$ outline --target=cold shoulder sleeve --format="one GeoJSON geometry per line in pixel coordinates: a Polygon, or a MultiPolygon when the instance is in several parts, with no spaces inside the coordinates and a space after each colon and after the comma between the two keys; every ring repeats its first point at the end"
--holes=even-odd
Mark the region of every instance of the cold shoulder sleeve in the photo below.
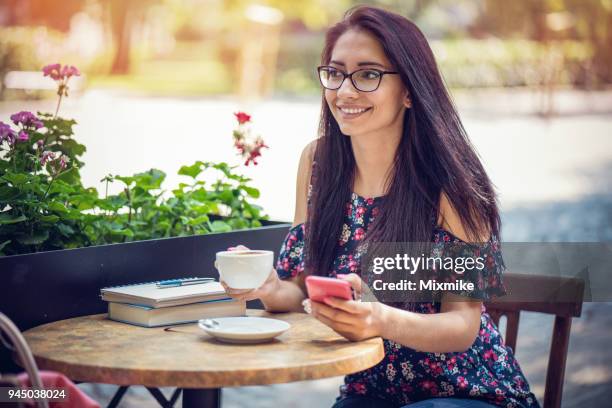
{"type": "Polygon", "coordinates": [[[472,290],[461,289],[448,291],[456,294],[485,301],[505,295],[506,291],[503,281],[503,273],[506,269],[503,259],[499,239],[494,236],[484,243],[473,244],[464,242],[446,230],[438,228],[434,233],[433,246],[434,257],[441,257],[446,260],[450,258],[454,260],[453,269],[446,269],[437,274],[437,278],[444,282],[456,283],[460,280],[474,285],[472,290]],[[468,268],[466,263],[469,258],[474,261],[469,261],[471,268],[468,268]]]}
{"type": "Polygon", "coordinates": [[[287,279],[295,277],[304,271],[304,259],[303,255],[304,247],[304,224],[302,223],[293,227],[289,230],[285,239],[281,246],[278,259],[276,265],[276,270],[280,279],[287,279]]]}

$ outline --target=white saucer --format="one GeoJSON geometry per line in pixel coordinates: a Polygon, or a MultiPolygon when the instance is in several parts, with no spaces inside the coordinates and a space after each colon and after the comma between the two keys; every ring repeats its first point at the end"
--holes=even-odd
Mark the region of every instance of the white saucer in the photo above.
{"type": "Polygon", "coordinates": [[[198,321],[198,326],[208,334],[224,342],[245,344],[248,343],[259,343],[269,341],[289,329],[291,325],[285,321],[274,319],[258,317],[223,317],[219,318],[203,319],[198,321]]]}

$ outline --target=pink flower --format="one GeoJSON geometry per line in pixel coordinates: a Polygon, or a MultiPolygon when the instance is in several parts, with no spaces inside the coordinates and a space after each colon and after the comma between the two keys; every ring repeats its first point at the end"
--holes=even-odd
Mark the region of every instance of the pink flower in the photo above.
{"type": "Polygon", "coordinates": [[[66,156],[62,155],[59,160],[59,167],[60,171],[65,169],[67,166],[68,159],[66,156]]]}
{"type": "Polygon", "coordinates": [[[354,239],[357,240],[361,240],[364,238],[365,232],[363,228],[360,227],[355,230],[354,239]]]}
{"type": "Polygon", "coordinates": [[[424,390],[429,391],[430,394],[432,395],[436,395],[438,392],[437,388],[437,384],[433,381],[429,380],[424,380],[426,381],[421,382],[421,385],[424,390]]]}
{"type": "Polygon", "coordinates": [[[492,360],[496,361],[497,359],[497,357],[496,353],[492,350],[488,350],[484,352],[483,356],[485,360],[492,360]]]}
{"type": "Polygon", "coordinates": [[[44,76],[48,76],[57,81],[62,79],[61,69],[61,64],[57,63],[58,64],[51,64],[46,66],[42,69],[44,76]]]}
{"type": "Polygon", "coordinates": [[[5,140],[11,145],[14,143],[16,136],[15,132],[11,129],[10,125],[7,124],[1,121],[0,122],[0,143],[1,143],[5,140]]]}
{"type": "Polygon", "coordinates": [[[55,159],[55,153],[54,153],[50,151],[44,151],[41,156],[41,165],[43,165],[43,167],[46,163],[55,159]]]}
{"type": "Polygon", "coordinates": [[[354,389],[357,394],[365,394],[366,390],[365,384],[357,382],[359,383],[354,383],[352,384],[352,388],[354,389]]]}
{"type": "Polygon", "coordinates": [[[250,121],[251,117],[251,116],[243,112],[238,112],[234,113],[234,114],[240,125],[241,125],[250,121]]]}
{"type": "MultiPolygon", "coordinates": [[[[268,147],[264,142],[262,138],[258,137],[254,140],[248,140],[250,133],[247,129],[239,128],[233,131],[234,146],[245,161],[244,163],[247,167],[251,163],[257,166],[257,158],[261,156],[261,150],[268,147]]],[[[238,121],[239,126],[251,121],[251,116],[243,112],[233,113],[238,121]]]]}
{"type": "Polygon", "coordinates": [[[463,376],[459,376],[458,378],[457,376],[457,384],[459,387],[459,388],[463,389],[467,388],[468,384],[468,381],[463,376]]]}
{"type": "Polygon", "coordinates": [[[25,131],[21,130],[18,134],[16,140],[19,142],[25,142],[29,140],[29,136],[25,131]]]}
{"type": "Polygon", "coordinates": [[[10,116],[11,119],[15,125],[20,125],[23,127],[30,127],[36,129],[42,128],[44,125],[37,117],[36,115],[31,112],[27,111],[21,111],[10,116]]]}
{"type": "Polygon", "coordinates": [[[62,65],[58,63],[56,64],[51,64],[46,66],[42,69],[44,76],[48,76],[52,79],[56,81],[61,81],[69,78],[73,76],[80,76],[80,71],[75,67],[71,65],[66,65],[62,67],[62,65]]]}
{"type": "Polygon", "coordinates": [[[61,72],[61,76],[64,78],[69,78],[73,76],[80,76],[80,71],[75,67],[71,65],[66,65],[62,68],[61,72]]]}
{"type": "Polygon", "coordinates": [[[248,157],[245,163],[248,166],[251,161],[254,165],[258,164],[256,160],[257,157],[261,156],[261,149],[264,148],[268,148],[268,146],[263,143],[263,140],[259,139],[258,139],[255,146],[250,152],[248,157]]]}

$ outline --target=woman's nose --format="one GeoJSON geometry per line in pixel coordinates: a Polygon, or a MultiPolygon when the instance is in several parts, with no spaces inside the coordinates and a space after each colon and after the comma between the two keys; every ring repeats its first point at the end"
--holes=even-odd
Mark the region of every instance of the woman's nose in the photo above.
{"type": "Polygon", "coordinates": [[[337,92],[338,97],[346,97],[353,98],[358,97],[358,91],[354,86],[352,82],[348,76],[343,82],[337,92]]]}

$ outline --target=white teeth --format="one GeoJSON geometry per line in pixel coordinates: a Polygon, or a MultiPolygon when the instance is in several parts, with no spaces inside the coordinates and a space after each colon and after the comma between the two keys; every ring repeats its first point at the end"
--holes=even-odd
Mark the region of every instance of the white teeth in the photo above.
{"type": "Polygon", "coordinates": [[[358,114],[366,111],[368,109],[360,109],[344,108],[340,108],[341,111],[345,113],[352,114],[358,114]]]}

